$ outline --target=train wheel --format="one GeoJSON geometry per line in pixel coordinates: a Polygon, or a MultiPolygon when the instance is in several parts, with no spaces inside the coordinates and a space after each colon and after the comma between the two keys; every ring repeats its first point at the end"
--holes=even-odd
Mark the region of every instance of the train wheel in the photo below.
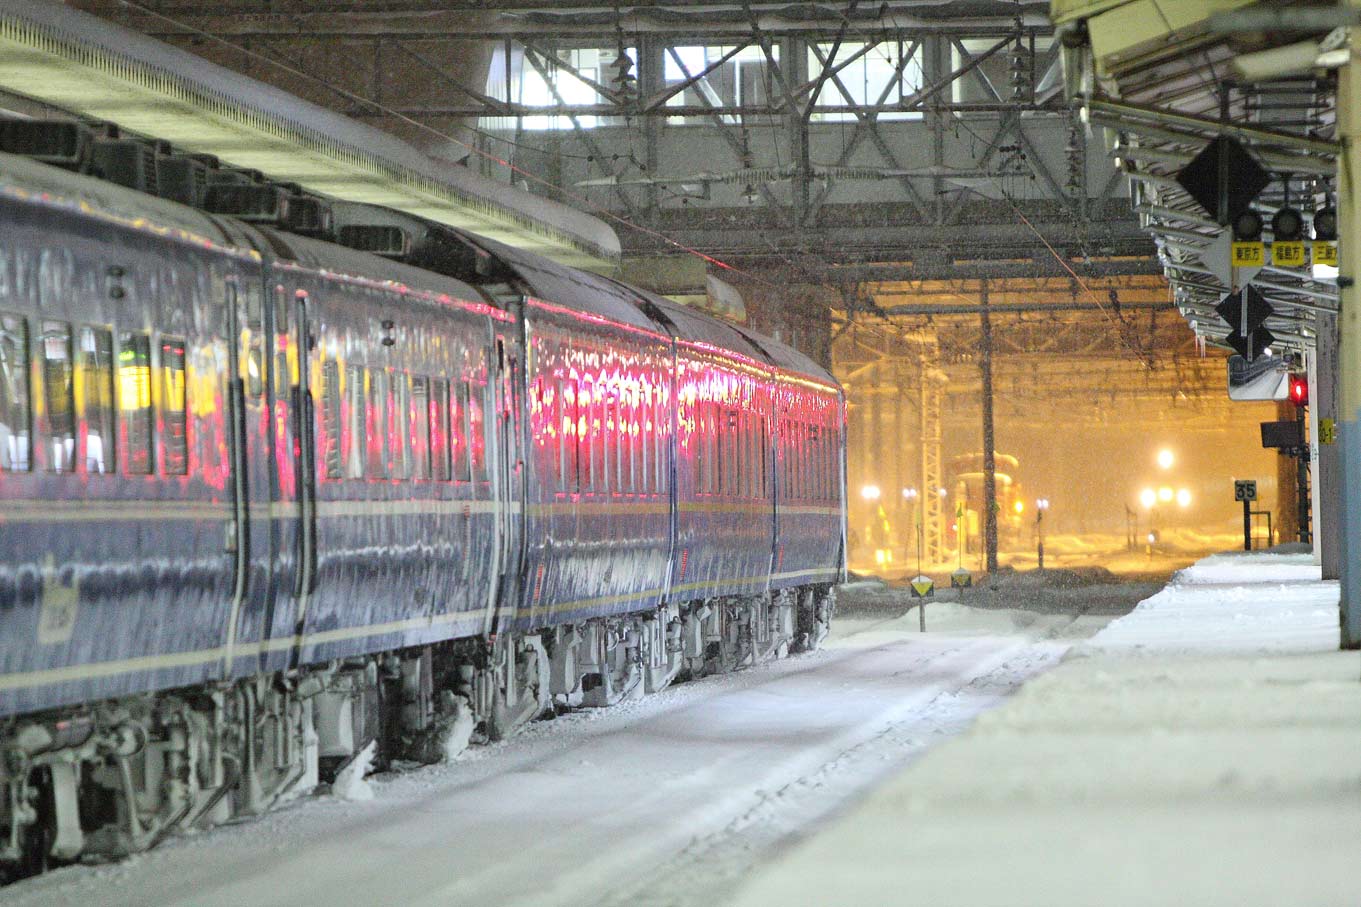
{"type": "Polygon", "coordinates": [[[504,636],[499,638],[494,648],[493,663],[489,669],[493,674],[493,697],[487,720],[487,737],[493,741],[505,739],[522,726],[546,711],[552,701],[549,689],[550,665],[547,653],[538,635],[517,640],[504,636]]]}
{"type": "Polygon", "coordinates": [[[21,833],[19,859],[9,872],[0,877],[6,882],[41,874],[52,868],[51,851],[55,833],[55,806],[49,770],[43,766],[32,771],[26,787],[30,795],[30,804],[35,814],[34,821],[26,826],[21,833]]]}

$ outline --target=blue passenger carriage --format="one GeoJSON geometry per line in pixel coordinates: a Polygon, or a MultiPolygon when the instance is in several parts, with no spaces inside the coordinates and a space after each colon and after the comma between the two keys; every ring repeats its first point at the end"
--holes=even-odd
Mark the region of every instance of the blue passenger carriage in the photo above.
{"type": "Polygon", "coordinates": [[[361,205],[330,205],[242,174],[218,171],[198,210],[5,154],[0,156],[0,752],[0,875],[36,872],[50,861],[144,850],[172,831],[265,811],[375,745],[379,758],[443,759],[476,732],[494,739],[557,704],[605,705],[661,688],[679,676],[721,671],[816,644],[825,632],[844,559],[844,401],[833,379],[792,349],[643,291],[414,217],[361,205]]]}

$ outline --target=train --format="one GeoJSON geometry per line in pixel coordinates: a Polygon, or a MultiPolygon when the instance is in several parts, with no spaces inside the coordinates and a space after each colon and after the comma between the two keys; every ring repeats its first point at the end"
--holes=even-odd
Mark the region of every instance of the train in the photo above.
{"type": "Polygon", "coordinates": [[[249,817],[316,788],[367,749],[380,760],[437,761],[470,732],[494,741],[553,708],[601,707],[660,690],[677,679],[722,672],[816,646],[826,634],[845,567],[845,398],[832,375],[789,346],[642,290],[404,212],[319,199],[198,157],[189,162],[202,178],[192,202],[136,190],[39,155],[0,153],[0,879],[22,878],[59,863],[116,858],[151,847],[171,833],[249,817]]]}

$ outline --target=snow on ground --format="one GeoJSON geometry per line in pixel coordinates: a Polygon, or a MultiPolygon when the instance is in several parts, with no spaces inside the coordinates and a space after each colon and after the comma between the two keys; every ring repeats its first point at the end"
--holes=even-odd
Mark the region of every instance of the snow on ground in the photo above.
{"type": "Polygon", "coordinates": [[[255,821],[172,840],[158,850],[114,866],[67,868],[4,890],[6,907],[73,903],[234,905],[449,904],[708,906],[728,899],[755,866],[1000,703],[1027,681],[1055,664],[1073,643],[1110,618],[1077,617],[1062,610],[1018,612],[997,592],[973,605],[928,603],[928,634],[922,634],[903,591],[872,586],[849,591],[823,651],[685,685],[610,710],[575,713],[533,725],[513,740],[468,750],[455,763],[369,779],[375,798],[367,803],[316,797],[255,821]]]}
{"type": "Polygon", "coordinates": [[[1322,582],[1306,556],[1262,553],[1208,557],[1178,575],[1168,587],[1082,645],[1067,661],[872,793],[859,807],[759,871],[734,901],[741,906],[804,904],[920,904],[935,907],[1076,907],[1160,904],[1341,907],[1358,904],[1355,849],[1361,822],[1361,661],[1355,652],[1337,652],[1337,584],[1322,582]]]}

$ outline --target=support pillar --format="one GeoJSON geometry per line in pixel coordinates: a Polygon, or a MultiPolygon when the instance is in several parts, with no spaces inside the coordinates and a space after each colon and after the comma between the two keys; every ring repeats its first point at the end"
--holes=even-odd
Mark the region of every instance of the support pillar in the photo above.
{"type": "Polygon", "coordinates": [[[1324,444],[1318,434],[1322,419],[1336,420],[1338,369],[1337,324],[1335,315],[1319,313],[1315,315],[1318,334],[1316,353],[1311,358],[1310,395],[1314,418],[1310,419],[1312,464],[1314,469],[1312,486],[1314,499],[1315,551],[1321,564],[1323,580],[1338,579],[1340,566],[1339,522],[1340,516],[1340,446],[1334,441],[1324,444]]]}
{"type": "MultiPolygon", "coordinates": [[[[1338,443],[1341,447],[1340,570],[1340,646],[1345,649],[1361,649],[1361,290],[1356,281],[1361,278],[1361,185],[1356,184],[1361,174],[1361,61],[1357,55],[1361,48],[1353,44],[1349,64],[1340,69],[1337,100],[1338,138],[1342,148],[1338,171],[1340,316],[1339,320],[1338,443]]],[[[1353,38],[1361,41],[1361,30],[1351,29],[1353,38]]],[[[1361,0],[1350,0],[1351,7],[1361,7],[1361,0]]]]}
{"type": "Polygon", "coordinates": [[[997,551],[998,540],[996,484],[995,444],[992,372],[992,333],[989,309],[989,290],[987,281],[983,280],[980,287],[981,325],[980,360],[982,390],[983,495],[984,542],[986,558],[985,566],[988,573],[994,573],[998,570],[997,551]]]}
{"type": "Polygon", "coordinates": [[[919,390],[920,444],[920,492],[919,501],[922,508],[922,524],[924,557],[927,564],[936,565],[946,560],[944,521],[945,501],[938,492],[944,483],[941,458],[942,438],[942,395],[939,345],[933,340],[922,342],[921,350],[919,390]]]}

